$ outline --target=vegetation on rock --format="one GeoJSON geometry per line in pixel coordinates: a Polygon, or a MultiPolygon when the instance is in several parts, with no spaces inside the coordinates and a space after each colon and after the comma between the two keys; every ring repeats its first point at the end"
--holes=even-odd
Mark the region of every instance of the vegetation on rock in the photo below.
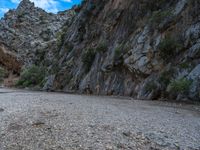
{"type": "Polygon", "coordinates": [[[103,52],[103,53],[107,51],[108,48],[106,42],[103,42],[99,43],[99,44],[96,48],[96,52],[103,52]]]}
{"type": "Polygon", "coordinates": [[[67,27],[63,27],[63,29],[59,32],[58,32],[56,36],[57,40],[57,45],[58,49],[61,48],[61,47],[64,42],[65,35],[67,30],[67,27]]]}
{"type": "Polygon", "coordinates": [[[176,39],[170,36],[168,36],[162,40],[158,46],[159,51],[159,55],[163,60],[168,61],[172,58],[177,54],[177,50],[180,50],[182,46],[179,43],[176,39]]]}
{"type": "Polygon", "coordinates": [[[164,71],[160,74],[159,81],[159,82],[165,86],[165,87],[169,85],[171,80],[172,79],[174,74],[174,70],[172,68],[171,70],[165,71],[164,71]]]}
{"type": "Polygon", "coordinates": [[[163,21],[168,17],[172,16],[172,14],[171,10],[167,10],[163,11],[161,10],[157,10],[159,11],[154,11],[150,19],[150,22],[155,25],[159,24],[163,21]]]}
{"type": "Polygon", "coordinates": [[[86,73],[87,72],[91,69],[91,67],[95,58],[96,53],[95,49],[91,48],[87,49],[86,49],[83,54],[82,57],[82,61],[84,65],[86,73]]]}
{"type": "Polygon", "coordinates": [[[16,86],[23,87],[30,87],[39,86],[43,86],[44,79],[45,77],[45,72],[46,74],[45,68],[41,67],[39,67],[34,65],[32,66],[27,68],[22,71],[19,81],[16,84],[16,86]]]}
{"type": "Polygon", "coordinates": [[[114,51],[114,56],[115,60],[119,59],[119,58],[123,53],[123,45],[121,44],[117,46],[114,51]]]}
{"type": "Polygon", "coordinates": [[[2,83],[5,75],[5,70],[4,69],[0,67],[0,83],[2,83]]]}
{"type": "Polygon", "coordinates": [[[180,78],[182,79],[172,80],[168,87],[168,91],[173,93],[180,94],[186,94],[189,90],[192,83],[192,81],[186,78],[180,78]]]}
{"type": "Polygon", "coordinates": [[[151,92],[157,88],[157,83],[156,85],[155,81],[149,81],[145,86],[145,91],[150,92],[151,92]]]}

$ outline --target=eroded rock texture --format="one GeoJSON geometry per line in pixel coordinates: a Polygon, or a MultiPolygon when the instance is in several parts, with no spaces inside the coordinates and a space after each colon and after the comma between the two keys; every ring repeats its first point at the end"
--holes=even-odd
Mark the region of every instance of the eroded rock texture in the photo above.
{"type": "Polygon", "coordinates": [[[140,99],[181,99],[200,100],[200,86],[199,80],[200,72],[199,68],[200,58],[200,2],[197,0],[133,0],[84,0],[81,5],[76,7],[72,10],[55,15],[46,13],[40,9],[36,8],[26,0],[24,0],[16,10],[9,11],[1,22],[0,40],[5,40],[19,56],[25,64],[33,64],[46,66],[48,74],[43,89],[54,90],[73,91],[83,93],[88,93],[107,95],[117,95],[130,96],[140,99]],[[61,36],[55,36],[57,32],[61,36]],[[28,21],[32,23],[27,25],[28,21]],[[28,6],[24,4],[28,2],[28,6]],[[28,9],[32,11],[25,11],[28,9]]]}

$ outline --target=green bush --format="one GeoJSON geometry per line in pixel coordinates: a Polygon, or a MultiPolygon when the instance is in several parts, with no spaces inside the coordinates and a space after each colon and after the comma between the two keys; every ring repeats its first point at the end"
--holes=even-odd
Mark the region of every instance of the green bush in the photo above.
{"type": "Polygon", "coordinates": [[[145,8],[149,10],[149,8],[152,12],[153,11],[163,8],[162,7],[166,2],[166,0],[149,0],[145,2],[145,6],[147,6],[145,8]]]}
{"type": "Polygon", "coordinates": [[[156,24],[154,25],[160,24],[163,20],[164,22],[165,18],[172,16],[172,14],[171,10],[167,10],[163,11],[159,10],[160,11],[154,11],[150,19],[150,23],[152,24],[156,24]]]}
{"type": "Polygon", "coordinates": [[[155,82],[153,81],[148,82],[145,86],[145,91],[150,92],[157,88],[157,86],[155,82]]]}
{"type": "Polygon", "coordinates": [[[42,49],[37,49],[35,52],[36,57],[39,62],[43,61],[45,58],[46,51],[42,49]]]}
{"type": "Polygon", "coordinates": [[[192,83],[192,81],[185,78],[180,78],[182,79],[179,79],[171,81],[171,82],[168,87],[168,91],[171,92],[178,94],[182,94],[181,93],[183,94],[188,92],[192,83]]]}
{"type": "Polygon", "coordinates": [[[50,72],[51,74],[55,74],[59,72],[61,69],[57,63],[53,63],[52,68],[51,66],[50,72]]]}
{"type": "Polygon", "coordinates": [[[173,77],[174,73],[174,71],[172,68],[171,70],[162,72],[160,75],[159,80],[160,83],[166,86],[169,85],[170,82],[173,77]]]}
{"type": "Polygon", "coordinates": [[[95,58],[96,52],[93,48],[88,48],[90,49],[85,50],[82,56],[82,61],[86,70],[87,73],[90,69],[92,65],[95,58]]]}
{"type": "Polygon", "coordinates": [[[57,47],[60,49],[64,42],[66,33],[68,29],[65,25],[65,27],[63,27],[61,31],[57,33],[56,37],[57,41],[57,47]]]}
{"type": "Polygon", "coordinates": [[[27,13],[22,12],[18,14],[17,18],[19,19],[24,17],[27,13]]]}
{"type": "Polygon", "coordinates": [[[96,48],[96,52],[106,52],[108,48],[106,42],[101,42],[96,48]]]}
{"type": "Polygon", "coordinates": [[[43,86],[43,82],[45,77],[45,68],[41,67],[39,67],[34,65],[30,67],[23,70],[23,72],[22,72],[19,80],[16,85],[22,87],[33,87],[37,85],[42,86],[43,86]]]}
{"type": "Polygon", "coordinates": [[[184,62],[180,64],[179,63],[179,68],[184,69],[192,69],[193,66],[192,65],[190,62],[184,62]]]}
{"type": "Polygon", "coordinates": [[[123,51],[123,45],[121,44],[116,47],[114,53],[115,51],[114,56],[115,59],[120,59],[118,58],[122,55],[123,51]]]}
{"type": "Polygon", "coordinates": [[[161,41],[159,45],[158,46],[158,47],[160,51],[160,53],[159,54],[162,59],[166,61],[167,60],[174,57],[178,49],[181,49],[181,46],[178,41],[173,38],[168,36],[169,37],[167,37],[161,41]]]}
{"type": "Polygon", "coordinates": [[[73,44],[72,44],[68,42],[65,43],[63,49],[64,47],[64,52],[66,53],[70,53],[73,49],[74,48],[73,44]]]}
{"type": "Polygon", "coordinates": [[[0,83],[2,83],[5,75],[5,70],[4,69],[0,67],[0,83]]]}

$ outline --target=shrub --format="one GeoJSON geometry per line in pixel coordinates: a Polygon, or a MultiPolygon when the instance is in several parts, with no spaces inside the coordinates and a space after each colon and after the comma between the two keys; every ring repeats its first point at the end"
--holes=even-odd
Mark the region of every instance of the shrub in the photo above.
{"type": "Polygon", "coordinates": [[[18,22],[22,23],[24,21],[24,17],[29,13],[22,12],[20,13],[19,13],[17,17],[18,21],[18,22]]]}
{"type": "Polygon", "coordinates": [[[115,51],[114,55],[114,58],[117,59],[119,59],[123,52],[123,45],[121,44],[116,47],[114,53],[115,51]]]}
{"type": "Polygon", "coordinates": [[[132,47],[130,43],[126,43],[128,44],[124,45],[123,50],[126,54],[127,53],[132,49],[132,47]]]}
{"type": "Polygon", "coordinates": [[[65,43],[64,44],[64,48],[63,46],[64,50],[65,53],[70,53],[73,49],[74,48],[73,44],[72,44],[68,42],[67,42],[65,43]]]}
{"type": "Polygon", "coordinates": [[[42,16],[39,17],[40,23],[40,24],[44,24],[48,23],[47,17],[42,15],[42,16]]]}
{"type": "Polygon", "coordinates": [[[153,81],[148,82],[145,86],[145,91],[150,92],[157,88],[157,86],[155,82],[153,81]]]}
{"type": "Polygon", "coordinates": [[[57,33],[56,37],[57,39],[57,48],[58,46],[59,50],[64,42],[66,33],[68,29],[66,26],[64,27],[63,27],[61,31],[57,33]]]}
{"type": "Polygon", "coordinates": [[[166,0],[149,0],[145,2],[146,7],[144,8],[149,9],[152,11],[154,11],[162,8],[162,7],[166,2],[166,0]]]}
{"type": "Polygon", "coordinates": [[[179,63],[179,68],[184,69],[188,69],[192,68],[191,64],[188,62],[184,62],[180,64],[179,63]]]}
{"type": "Polygon", "coordinates": [[[172,14],[171,10],[167,10],[163,11],[159,10],[160,11],[154,11],[150,19],[150,23],[152,24],[156,24],[156,25],[161,23],[161,22],[165,20],[165,18],[172,16],[172,14]]]}
{"type": "Polygon", "coordinates": [[[42,49],[37,49],[35,53],[36,57],[39,62],[43,61],[45,58],[46,51],[42,49]]]}
{"type": "Polygon", "coordinates": [[[82,61],[86,70],[87,73],[90,69],[92,65],[95,58],[96,53],[94,49],[92,48],[88,48],[90,49],[85,50],[82,56],[82,61]]]}
{"type": "Polygon", "coordinates": [[[182,48],[181,47],[181,46],[178,41],[173,38],[168,36],[169,37],[167,37],[161,41],[159,45],[158,46],[158,47],[160,51],[160,53],[159,54],[162,59],[166,61],[167,60],[173,57],[174,56],[175,56],[177,50],[182,48]]]}
{"type": "Polygon", "coordinates": [[[23,18],[26,14],[27,13],[22,12],[18,14],[17,18],[19,19],[23,18]]]}
{"type": "Polygon", "coordinates": [[[2,83],[5,75],[5,70],[4,69],[0,67],[0,83],[2,83]]]}
{"type": "Polygon", "coordinates": [[[160,75],[159,80],[160,83],[166,86],[169,85],[170,82],[174,74],[174,70],[172,68],[171,70],[162,72],[160,75]]]}
{"type": "Polygon", "coordinates": [[[178,94],[183,94],[188,92],[190,88],[190,86],[192,83],[192,81],[185,78],[180,78],[182,79],[179,79],[171,81],[171,82],[168,87],[168,91],[171,92],[178,94]]]}
{"type": "Polygon", "coordinates": [[[59,66],[59,64],[55,62],[53,62],[52,66],[51,64],[51,69],[49,71],[50,74],[54,74],[58,73],[61,69],[59,66]]]}
{"type": "Polygon", "coordinates": [[[108,48],[106,42],[101,42],[96,48],[96,52],[106,52],[108,48]]]}
{"type": "Polygon", "coordinates": [[[39,67],[34,65],[30,67],[23,70],[23,72],[22,72],[19,80],[16,85],[18,86],[25,87],[33,87],[37,85],[42,86],[45,76],[45,68],[41,67],[39,67]]]}

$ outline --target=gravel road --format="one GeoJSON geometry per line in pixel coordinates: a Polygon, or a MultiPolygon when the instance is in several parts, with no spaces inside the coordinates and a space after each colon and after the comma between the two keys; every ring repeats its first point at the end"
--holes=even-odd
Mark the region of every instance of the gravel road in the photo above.
{"type": "Polygon", "coordinates": [[[57,93],[33,92],[29,91],[5,89],[0,89],[0,150],[129,150],[200,150],[200,106],[196,105],[182,104],[153,101],[139,101],[126,98],[104,97],[76,95],[57,93]]]}

